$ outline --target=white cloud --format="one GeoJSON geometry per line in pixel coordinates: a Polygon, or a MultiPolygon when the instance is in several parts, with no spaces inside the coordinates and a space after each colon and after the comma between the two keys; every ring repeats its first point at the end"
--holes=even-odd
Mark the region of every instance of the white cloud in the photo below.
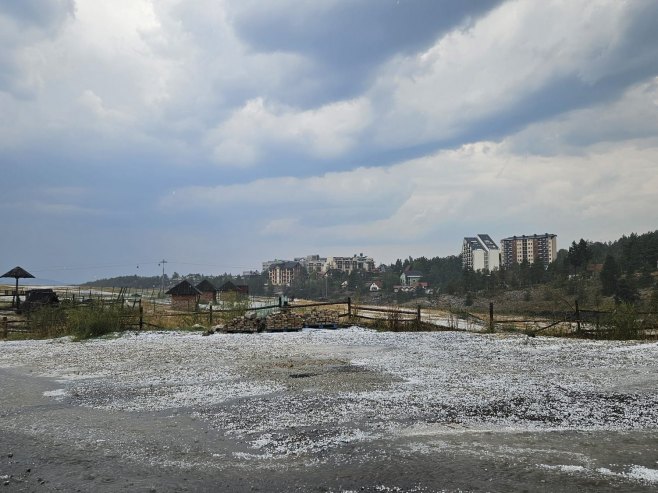
{"type": "MultiPolygon", "coordinates": [[[[640,62],[632,57],[622,58],[624,34],[637,6],[631,2],[604,1],[596,2],[553,2],[509,1],[492,11],[468,29],[451,31],[426,52],[409,57],[393,59],[381,72],[379,80],[369,94],[383,110],[383,120],[375,132],[378,145],[390,147],[452,138],[467,130],[471,126],[496,114],[513,110],[517,104],[536,104],[527,99],[563,80],[574,79],[585,85],[592,85],[606,77],[624,72],[640,62]]],[[[541,116],[541,102],[536,112],[541,116]]]]}
{"type": "MultiPolygon", "coordinates": [[[[596,236],[604,229],[610,232],[601,239],[611,238],[628,230],[641,230],[658,218],[654,209],[646,206],[653,201],[658,187],[658,146],[637,148],[631,140],[599,153],[594,148],[579,155],[560,155],[549,158],[537,155],[517,155],[508,152],[506,143],[481,142],[396,165],[389,168],[359,169],[352,172],[336,173],[305,179],[287,178],[265,179],[242,185],[215,187],[201,187],[179,190],[188,198],[183,202],[193,209],[214,203],[218,210],[238,200],[243,211],[234,213],[248,215],[261,223],[257,229],[266,236],[288,236],[289,242],[315,250],[322,244],[317,239],[342,238],[354,244],[371,245],[395,243],[399,245],[435,242],[437,250],[426,255],[448,254],[438,248],[447,241],[456,243],[461,233],[489,231],[495,236],[550,231],[559,235],[596,236]],[[368,202],[378,208],[378,213],[353,216],[336,224],[330,219],[341,208],[359,211],[368,202]],[[451,238],[443,237],[446,228],[452,228],[451,238]]],[[[180,204],[166,199],[161,204],[168,209],[180,204]]]]}
{"type": "Polygon", "coordinates": [[[617,100],[567,112],[559,117],[549,121],[532,124],[506,140],[510,152],[521,153],[527,152],[551,155],[557,153],[578,153],[580,149],[595,145],[603,147],[625,140],[650,140],[652,146],[658,139],[658,77],[653,80],[630,87],[617,100]]]}
{"type": "Polygon", "coordinates": [[[370,122],[370,110],[368,102],[362,99],[331,104],[312,110],[301,111],[279,105],[268,105],[261,97],[249,101],[216,129],[210,133],[209,139],[216,161],[228,165],[251,165],[261,159],[269,147],[288,146],[299,152],[321,159],[327,159],[341,155],[351,150],[356,145],[359,134],[370,122]]]}
{"type": "Polygon", "coordinates": [[[97,117],[102,120],[114,120],[125,121],[128,119],[126,115],[116,109],[107,108],[102,99],[91,90],[85,90],[78,99],[78,102],[85,108],[93,113],[97,117]]]}
{"type": "MultiPolygon", "coordinates": [[[[110,2],[51,0],[28,0],[0,5],[0,162],[6,202],[23,205],[48,228],[50,212],[82,218],[99,195],[125,218],[167,238],[174,224],[215,256],[218,241],[236,253],[267,256],[275,244],[279,257],[287,251],[324,251],[328,242],[342,250],[435,255],[457,251],[461,235],[487,231],[493,235],[551,231],[568,238],[613,239],[620,234],[656,227],[658,107],[658,46],[651,32],[653,2],[591,1],[507,1],[466,25],[453,29],[420,54],[392,43],[363,73],[341,63],[340,51],[361,38],[354,33],[335,50],[324,50],[323,36],[313,37],[315,46],[299,46],[308,34],[307,16],[332,11],[323,22],[330,33],[341,29],[341,2],[299,7],[299,0],[286,2],[293,28],[302,27],[289,38],[281,30],[245,41],[250,25],[268,29],[269,13],[283,7],[252,2],[245,8],[225,0],[120,0],[110,2]],[[268,50],[268,39],[278,39],[285,52],[268,50]],[[149,199],[176,190],[151,210],[149,199]],[[246,22],[253,9],[263,9],[257,23],[246,22]],[[67,185],[90,191],[81,195],[67,185]],[[44,191],[45,182],[60,189],[44,191]]],[[[126,225],[93,219],[99,231],[126,225]]],[[[31,223],[17,218],[17,229],[31,223]]],[[[368,54],[362,49],[354,64],[368,54]]]]}
{"type": "Polygon", "coordinates": [[[286,237],[289,235],[294,233],[300,227],[298,219],[293,217],[286,218],[277,218],[269,220],[262,230],[262,235],[273,237],[279,236],[280,237],[286,237]]]}

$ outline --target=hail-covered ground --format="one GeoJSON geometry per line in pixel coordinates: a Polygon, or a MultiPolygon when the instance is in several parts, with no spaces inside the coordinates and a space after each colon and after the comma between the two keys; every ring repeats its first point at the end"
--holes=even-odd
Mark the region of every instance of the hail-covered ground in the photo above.
{"type": "MultiPolygon", "coordinates": [[[[45,458],[65,447],[65,457],[82,456],[69,467],[85,469],[68,480],[48,478],[53,488],[78,487],[175,490],[187,485],[196,490],[210,489],[221,478],[227,488],[239,490],[406,491],[544,489],[650,489],[658,487],[658,343],[593,341],[512,335],[486,335],[456,332],[408,333],[377,332],[355,327],[341,330],[307,330],[296,333],[203,336],[197,333],[149,332],[81,342],[66,339],[0,343],[0,430],[20,450],[22,439],[45,458]],[[113,468],[124,468],[125,484],[112,477],[113,468]],[[178,476],[160,473],[150,479],[147,470],[169,471],[178,476]],[[79,465],[84,457],[95,457],[92,465],[79,465]],[[101,471],[101,479],[86,469],[101,471]]],[[[0,453],[13,456],[0,465],[0,481],[29,490],[31,473],[19,473],[15,452],[0,449],[0,453]]],[[[44,471],[56,475],[56,459],[44,471]]]]}

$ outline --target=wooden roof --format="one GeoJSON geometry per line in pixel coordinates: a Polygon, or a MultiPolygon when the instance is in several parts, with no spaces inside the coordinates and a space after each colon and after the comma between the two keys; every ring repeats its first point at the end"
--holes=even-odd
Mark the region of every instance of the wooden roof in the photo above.
{"type": "Polygon", "coordinates": [[[226,281],[218,290],[221,292],[236,292],[239,290],[238,289],[235,285],[235,284],[230,281],[226,281]]]}
{"type": "Polygon", "coordinates": [[[197,289],[202,292],[209,293],[216,293],[217,289],[209,280],[205,279],[196,285],[197,289]]]}
{"type": "Polygon", "coordinates": [[[167,291],[166,294],[178,296],[193,296],[200,295],[201,291],[194,286],[187,280],[183,280],[167,291]]]}
{"type": "Polygon", "coordinates": [[[18,279],[19,278],[34,278],[34,276],[21,267],[17,266],[1,276],[0,277],[1,278],[7,278],[9,277],[18,279]]]}

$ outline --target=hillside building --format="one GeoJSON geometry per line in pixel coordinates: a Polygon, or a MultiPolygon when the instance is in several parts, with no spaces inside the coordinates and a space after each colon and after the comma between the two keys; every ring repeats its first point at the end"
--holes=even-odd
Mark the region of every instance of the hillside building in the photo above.
{"type": "Polygon", "coordinates": [[[293,281],[299,277],[302,271],[302,267],[300,263],[296,261],[278,261],[269,265],[268,273],[269,281],[272,286],[290,286],[293,282],[293,281]]]}
{"type": "Polygon", "coordinates": [[[293,260],[298,262],[309,272],[324,272],[327,260],[327,258],[320,257],[319,255],[316,254],[312,255],[308,255],[305,257],[298,257],[293,260]]]}
{"type": "Polygon", "coordinates": [[[324,274],[331,270],[335,270],[347,273],[354,271],[372,272],[376,270],[374,261],[372,257],[367,257],[363,253],[350,257],[340,257],[336,256],[328,257],[321,257],[317,254],[300,257],[296,257],[293,261],[285,260],[270,260],[262,263],[264,273],[267,272],[272,285],[284,285],[288,284],[304,270],[309,273],[315,272],[324,274]]]}
{"type": "Polygon", "coordinates": [[[490,271],[500,268],[500,250],[495,242],[486,234],[479,234],[474,237],[465,237],[463,241],[462,252],[462,267],[471,269],[475,271],[479,271],[483,270],[490,271]]]}
{"type": "Polygon", "coordinates": [[[328,257],[325,264],[324,269],[325,272],[329,270],[336,270],[348,273],[356,270],[359,271],[371,272],[375,270],[375,263],[373,258],[365,256],[361,252],[359,255],[355,255],[351,257],[328,257]]]}
{"type": "Polygon", "coordinates": [[[404,272],[400,276],[400,281],[403,286],[414,286],[418,284],[423,276],[423,272],[413,270],[409,270],[404,272]]]}
{"type": "Polygon", "coordinates": [[[540,234],[517,236],[509,237],[501,240],[501,257],[503,266],[510,266],[514,264],[519,264],[525,261],[532,264],[536,261],[540,261],[545,265],[547,265],[556,259],[557,251],[557,246],[556,241],[557,235],[547,233],[540,234]]]}

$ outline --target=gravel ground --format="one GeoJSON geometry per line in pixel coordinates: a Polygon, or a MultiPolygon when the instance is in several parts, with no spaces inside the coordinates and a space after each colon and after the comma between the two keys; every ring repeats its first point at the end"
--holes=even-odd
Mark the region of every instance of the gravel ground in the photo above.
{"type": "Polygon", "coordinates": [[[652,491],[658,486],[658,343],[584,341],[512,335],[485,335],[451,332],[417,333],[380,333],[355,327],[342,330],[307,330],[296,333],[203,336],[189,333],[127,333],[119,337],[76,343],[67,339],[0,343],[0,484],[12,491],[255,491],[429,491],[616,490],[620,488],[652,491]]]}

